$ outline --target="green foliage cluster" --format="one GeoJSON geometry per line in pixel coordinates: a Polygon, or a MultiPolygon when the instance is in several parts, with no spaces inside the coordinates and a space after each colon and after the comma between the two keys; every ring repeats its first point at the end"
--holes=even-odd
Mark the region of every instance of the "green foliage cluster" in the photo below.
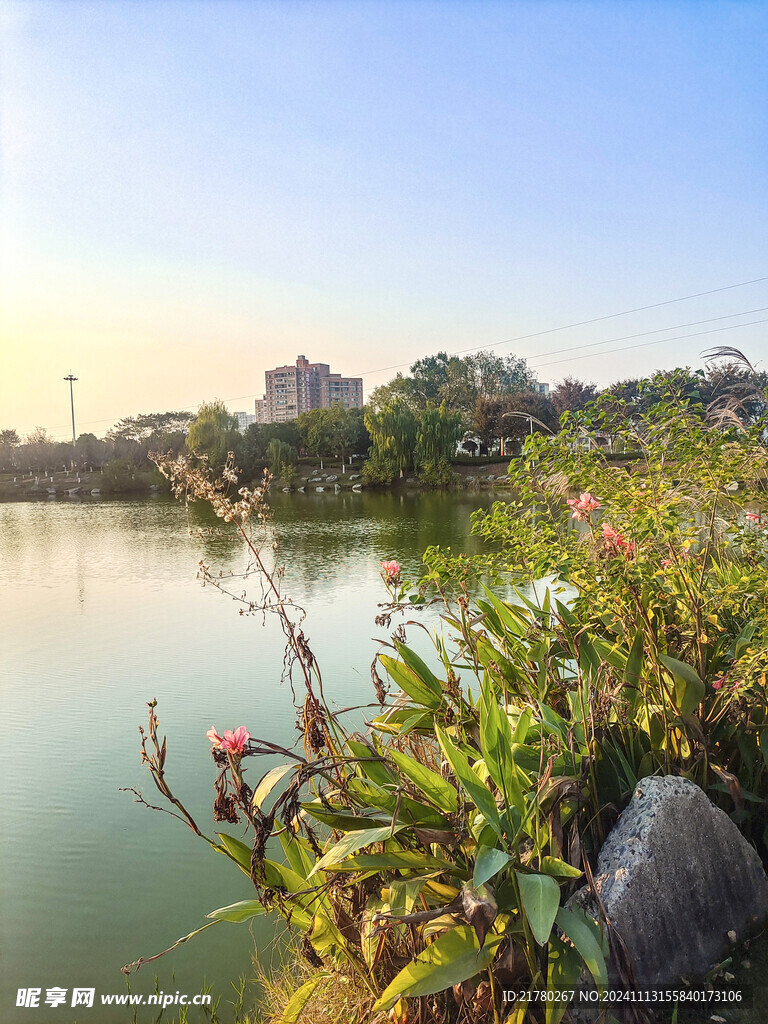
{"type": "MultiPolygon", "coordinates": [[[[489,544],[486,554],[472,559],[434,548],[425,555],[428,573],[416,588],[402,582],[397,562],[381,563],[389,600],[377,622],[426,605],[431,586],[445,603],[445,632],[433,635],[434,655],[424,661],[400,627],[385,641],[371,669],[380,710],[360,733],[324,702],[321,672],[296,616],[280,596],[281,570],[270,572],[261,559],[268,546],[251,532],[252,518],[265,530],[264,492],[241,488],[236,504],[227,496],[236,483],[230,464],[219,482],[179,461],[162,466],[179,494],[210,500],[218,516],[237,530],[264,579],[265,604],[246,602],[247,612],[276,611],[288,642],[286,661],[296,677],[303,750],[287,750],[245,732],[209,734],[218,771],[213,818],[239,827],[208,836],[167,785],[167,741],[159,736],[153,702],[142,757],[173,813],[252,881],[254,897],[214,911],[203,928],[269,914],[284,919],[315,971],[290,997],[279,1020],[294,1021],[342,977],[352,978],[359,997],[358,1018],[445,1024],[462,1020],[558,1024],[567,1010],[554,994],[588,974],[599,989],[608,983],[608,956],[631,983],[631,964],[616,959],[621,946],[607,919],[594,920],[565,902],[577,886],[590,883],[597,851],[639,779],[655,773],[677,773],[698,782],[765,851],[768,795],[768,521],[763,510],[768,467],[765,420],[753,416],[759,399],[703,404],[686,371],[656,376],[635,390],[642,401],[619,407],[610,393],[576,415],[565,415],[558,436],[533,435],[510,472],[516,499],[476,515],[476,528],[489,544]],[[243,775],[248,757],[279,757],[253,788],[243,775]],[[638,454],[631,465],[615,465],[601,447],[608,436],[638,454]],[[520,998],[512,1009],[501,1002],[507,989],[552,991],[549,1002],[520,998]],[[497,583],[514,584],[514,598],[499,598],[497,583]]],[[[377,441],[377,433],[405,414],[402,404],[370,424],[375,454],[397,472],[396,451],[377,441]]],[[[223,577],[202,566],[204,581],[224,590],[223,577]]]]}
{"type": "Polygon", "coordinates": [[[364,467],[364,476],[367,482],[375,484],[388,484],[398,475],[402,478],[408,470],[415,469],[423,481],[433,486],[445,485],[452,480],[451,461],[462,433],[462,419],[460,413],[449,410],[444,400],[438,407],[428,401],[423,411],[416,413],[402,400],[395,399],[376,411],[369,407],[366,411],[365,422],[372,441],[369,459],[364,467]]]}
{"type": "Polygon", "coordinates": [[[216,400],[201,405],[195,418],[189,428],[187,439],[187,447],[189,451],[195,451],[208,457],[211,467],[220,468],[226,463],[228,453],[234,450],[240,439],[236,417],[230,414],[223,402],[216,400]]]}
{"type": "Polygon", "coordinates": [[[524,458],[509,467],[514,498],[475,515],[476,530],[488,543],[488,553],[472,562],[432,548],[426,555],[431,578],[445,588],[450,580],[461,583],[482,572],[520,585],[550,579],[567,598],[560,612],[565,627],[583,632],[596,668],[595,685],[606,701],[604,757],[624,773],[625,788],[649,773],[678,771],[693,779],[731,811],[750,836],[767,848],[768,728],[766,677],[768,670],[768,521],[763,513],[768,472],[764,421],[745,423],[738,407],[705,407],[693,389],[687,371],[657,375],[637,388],[644,400],[629,418],[608,393],[579,414],[564,417],[563,428],[556,437],[533,436],[526,445],[524,458]],[[635,452],[631,466],[617,465],[598,443],[606,434],[635,452]]]}

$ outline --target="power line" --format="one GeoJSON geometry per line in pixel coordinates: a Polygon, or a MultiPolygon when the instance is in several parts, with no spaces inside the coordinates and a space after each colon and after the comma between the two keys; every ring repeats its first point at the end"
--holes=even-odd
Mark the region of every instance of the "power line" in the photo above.
{"type": "MultiPolygon", "coordinates": [[[[470,352],[479,351],[488,347],[496,348],[578,327],[590,325],[611,319],[676,303],[725,291],[743,287],[753,284],[768,281],[768,276],[763,276],[755,279],[671,299],[589,319],[515,337],[505,341],[493,344],[476,346],[448,353],[450,355],[460,355],[470,352]]],[[[399,369],[411,365],[407,362],[400,364],[362,372],[351,376],[369,376],[376,373],[399,369]]]]}
{"type": "MultiPolygon", "coordinates": [[[[530,357],[531,362],[554,355],[558,355],[565,352],[577,351],[582,348],[589,348],[607,345],[634,338],[643,337],[675,330],[719,321],[725,319],[730,319],[737,316],[750,315],[768,310],[768,307],[760,307],[751,310],[747,310],[732,314],[652,330],[581,345],[572,346],[561,349],[543,353],[530,357]]],[[[735,327],[748,325],[735,324],[722,329],[726,330],[735,327]]],[[[661,339],[665,341],[674,339],[661,339]]]]}
{"type": "MultiPolygon", "coordinates": [[[[689,300],[768,281],[768,275],[754,279],[637,307],[516,337],[496,344],[476,346],[448,353],[450,355],[460,355],[489,348],[493,349],[518,342],[604,321],[689,300]]],[[[764,311],[768,306],[703,320],[610,339],[605,341],[573,346],[532,356],[530,360],[537,360],[564,352],[577,351],[583,348],[607,345],[623,340],[684,328],[764,311]]],[[[350,375],[363,377],[409,366],[409,362],[350,375]]],[[[258,393],[224,398],[225,403],[258,398],[258,393]]],[[[112,416],[83,422],[82,426],[116,422],[112,416]]],[[[637,345],[608,351],[605,355],[645,346],[637,345]]],[[[718,329],[721,331],[752,324],[738,324],[718,329]]],[[[658,344],[664,341],[683,340],[679,338],[668,338],[647,344],[658,344]]],[[[585,355],[571,357],[575,359],[587,358],[598,353],[589,353],[585,355]]],[[[716,332],[712,331],[684,336],[688,338],[716,332]]],[[[569,360],[563,359],[541,365],[552,365],[569,360]]],[[[62,425],[50,429],[63,429],[62,425]]],[[[194,402],[181,405],[195,405],[194,402]]],[[[767,321],[756,321],[753,323],[762,323],[767,321]]]]}
{"type": "Polygon", "coordinates": [[[654,345],[662,344],[667,342],[692,338],[744,327],[768,323],[768,318],[759,320],[717,328],[708,331],[696,332],[691,334],[666,338],[610,350],[605,353],[587,353],[542,364],[542,366],[548,366],[579,359],[590,358],[599,355],[611,354],[654,345]]]}

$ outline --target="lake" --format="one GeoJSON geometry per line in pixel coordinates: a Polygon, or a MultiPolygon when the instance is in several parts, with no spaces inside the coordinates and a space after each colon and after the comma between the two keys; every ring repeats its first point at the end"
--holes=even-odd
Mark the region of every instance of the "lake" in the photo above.
{"type": "MultiPolygon", "coordinates": [[[[210,836],[214,830],[211,812],[215,771],[205,734],[213,723],[219,731],[244,724],[253,734],[290,747],[297,739],[289,686],[280,683],[284,640],[276,620],[241,617],[234,602],[194,580],[199,560],[228,569],[244,565],[240,547],[230,539],[203,539],[187,530],[218,523],[201,507],[186,508],[163,497],[132,501],[62,501],[0,504],[0,628],[3,655],[1,685],[5,732],[2,754],[2,923],[0,927],[0,1021],[89,1021],[95,1024],[130,1020],[132,1011],[98,1006],[83,1011],[43,1005],[47,988],[95,987],[96,995],[127,992],[121,965],[157,952],[203,923],[206,912],[252,896],[249,879],[170,816],[145,809],[119,787],[138,786],[153,803],[158,795],[140,762],[138,726],[146,723],[146,701],[157,698],[161,731],[168,735],[167,779],[210,836]],[[15,1007],[18,988],[42,988],[39,1010],[15,1007]]],[[[339,708],[373,701],[369,667],[384,631],[373,624],[378,602],[386,597],[377,569],[380,559],[398,558],[406,577],[417,578],[423,549],[434,542],[468,552],[478,547],[470,535],[470,513],[493,495],[442,494],[281,494],[271,497],[287,572],[284,591],[307,610],[305,630],[322,668],[326,697],[339,708]]],[[[233,982],[252,973],[253,944],[245,925],[221,924],[130,977],[132,992],[153,991],[199,993],[204,978],[227,1020],[233,982]]],[[[270,924],[260,919],[253,929],[261,961],[268,964],[275,938],[270,924]]],[[[276,761],[248,762],[256,779],[276,761]]],[[[137,1020],[155,1020],[156,1013],[138,1011],[137,1020]]]]}

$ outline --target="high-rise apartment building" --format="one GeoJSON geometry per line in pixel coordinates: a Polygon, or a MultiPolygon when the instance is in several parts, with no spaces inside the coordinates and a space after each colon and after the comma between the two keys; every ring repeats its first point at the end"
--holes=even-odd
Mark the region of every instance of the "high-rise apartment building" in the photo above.
{"type": "Polygon", "coordinates": [[[255,403],[256,421],[260,423],[285,422],[294,419],[303,412],[318,408],[327,408],[336,403],[340,403],[346,408],[360,408],[363,404],[363,389],[362,378],[353,378],[331,373],[329,363],[311,363],[302,355],[298,355],[295,366],[285,365],[265,372],[265,393],[263,399],[257,399],[255,403]]]}

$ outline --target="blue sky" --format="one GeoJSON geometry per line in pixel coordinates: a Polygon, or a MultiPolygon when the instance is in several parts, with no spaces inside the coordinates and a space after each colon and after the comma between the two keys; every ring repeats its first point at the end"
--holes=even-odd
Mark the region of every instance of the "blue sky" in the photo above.
{"type": "MultiPolygon", "coordinates": [[[[379,370],[437,351],[485,347],[526,356],[544,381],[574,373],[602,384],[661,366],[699,363],[701,350],[720,343],[741,345],[755,360],[768,356],[765,324],[610,354],[632,340],[548,357],[554,351],[768,306],[768,281],[584,327],[504,345],[509,338],[767,275],[768,3],[536,2],[290,2],[9,0],[2,9],[2,249],[0,426],[48,426],[58,437],[67,435],[68,396],[63,374],[76,373],[79,428],[101,434],[120,416],[224,399],[239,410],[263,390],[263,370],[303,353],[346,373],[364,373],[367,390],[393,375],[379,370]]],[[[763,312],[671,332],[668,337],[767,318],[763,312]]]]}

